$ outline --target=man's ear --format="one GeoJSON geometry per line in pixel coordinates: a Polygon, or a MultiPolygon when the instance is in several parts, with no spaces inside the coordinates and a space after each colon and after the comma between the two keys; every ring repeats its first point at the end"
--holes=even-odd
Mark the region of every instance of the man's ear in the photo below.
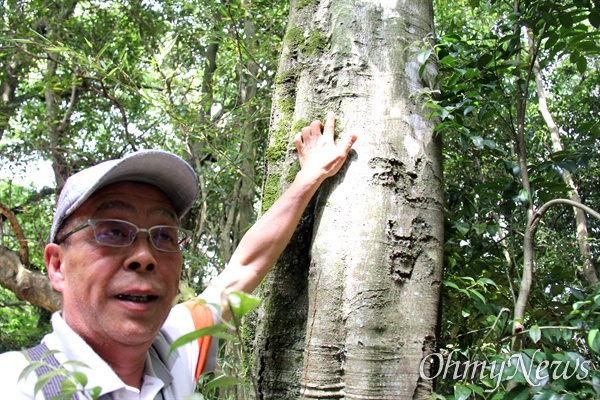
{"type": "Polygon", "coordinates": [[[64,277],[62,267],[62,250],[59,244],[51,243],[45,247],[44,255],[45,265],[47,270],[48,276],[55,290],[62,292],[64,281],[64,277]]]}

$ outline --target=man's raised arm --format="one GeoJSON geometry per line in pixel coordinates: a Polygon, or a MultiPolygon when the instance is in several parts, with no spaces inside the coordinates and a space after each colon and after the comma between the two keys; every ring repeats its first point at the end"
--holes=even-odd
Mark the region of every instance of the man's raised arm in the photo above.
{"type": "MultiPolygon", "coordinates": [[[[236,249],[224,271],[212,281],[201,297],[208,299],[219,299],[223,292],[239,291],[250,293],[258,286],[288,244],[303,213],[310,200],[325,179],[334,175],[339,171],[357,137],[352,135],[335,145],[334,140],[335,115],[329,112],[325,126],[319,121],[315,121],[295,136],[294,140],[298,150],[301,169],[290,186],[269,209],[246,233],[236,249]]],[[[230,316],[228,311],[224,311],[223,318],[228,319],[230,316]]]]}

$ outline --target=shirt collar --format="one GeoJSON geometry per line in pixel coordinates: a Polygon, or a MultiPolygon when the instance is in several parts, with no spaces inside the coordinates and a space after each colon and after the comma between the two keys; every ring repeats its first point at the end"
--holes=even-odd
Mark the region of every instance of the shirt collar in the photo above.
{"type": "MultiPolygon", "coordinates": [[[[60,311],[53,313],[51,321],[54,331],[44,337],[44,341],[50,350],[59,350],[57,356],[59,362],[76,361],[84,364],[88,367],[73,366],[73,369],[85,373],[88,379],[87,389],[98,386],[102,388],[101,395],[123,389],[135,389],[126,385],[103,359],[75,332],[71,328],[63,319],[60,311]]],[[[166,387],[174,380],[167,366],[175,361],[175,353],[168,357],[169,345],[160,332],[158,336],[148,352],[144,372],[144,380],[157,383],[155,378],[159,378],[166,387]]]]}

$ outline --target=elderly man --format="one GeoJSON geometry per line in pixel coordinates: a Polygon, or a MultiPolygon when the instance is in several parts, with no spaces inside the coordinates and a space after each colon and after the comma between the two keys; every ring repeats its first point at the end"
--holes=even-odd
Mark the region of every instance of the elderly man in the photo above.
{"type": "MultiPolygon", "coordinates": [[[[75,174],[67,181],[59,199],[51,231],[51,239],[45,250],[45,262],[49,277],[55,289],[62,293],[63,309],[52,316],[53,331],[29,355],[38,360],[47,349],[58,351],[48,359],[56,364],[75,360],[88,366],[66,365],[66,370],[83,372],[87,377],[87,388],[100,387],[100,398],[129,399],[181,399],[193,393],[199,375],[215,366],[217,340],[201,338],[179,348],[167,358],[170,343],[185,334],[230,317],[227,309],[220,316],[215,308],[193,301],[172,307],[178,288],[182,264],[181,246],[190,233],[179,227],[179,221],[195,202],[197,193],[197,178],[192,168],[177,156],[165,152],[150,150],[131,154],[121,159],[108,161],[75,174]]],[[[308,202],[323,181],[339,171],[356,138],[352,136],[334,145],[334,114],[329,114],[325,127],[317,120],[295,137],[301,168],[291,186],[245,235],[225,270],[213,281],[201,296],[209,303],[218,302],[223,291],[253,291],[285,248],[308,202]]],[[[19,374],[30,363],[20,351],[0,355],[0,390],[6,399],[34,398],[34,387],[38,378],[34,372],[19,381],[19,374]]],[[[45,390],[46,397],[58,392],[50,383],[45,390]]],[[[35,399],[45,398],[40,391],[35,399]]]]}

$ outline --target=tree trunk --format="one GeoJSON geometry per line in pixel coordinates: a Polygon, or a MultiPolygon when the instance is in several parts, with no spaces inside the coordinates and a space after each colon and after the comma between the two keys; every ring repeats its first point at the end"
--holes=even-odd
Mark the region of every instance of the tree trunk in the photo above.
{"type": "MultiPolygon", "coordinates": [[[[67,134],[70,127],[71,117],[78,99],[75,78],[74,80],[68,107],[64,111],[62,116],[61,111],[62,95],[57,92],[54,86],[57,76],[57,63],[55,59],[56,56],[49,52],[45,74],[46,86],[44,90],[45,105],[51,155],[53,168],[57,185],[57,194],[61,190],[70,173],[69,165],[67,161],[62,144],[62,140],[67,134]]],[[[59,42],[65,39],[61,35],[62,27],[73,13],[79,0],[71,0],[54,6],[53,13],[53,17],[46,26],[47,33],[46,38],[52,42],[59,42]]]]}
{"type": "Polygon", "coordinates": [[[254,352],[260,392],[264,399],[330,398],[379,399],[386,398],[403,399],[427,398],[433,389],[427,355],[435,351],[443,257],[443,196],[441,140],[432,133],[434,122],[424,118],[424,109],[414,101],[426,81],[432,81],[437,71],[430,63],[421,80],[413,46],[433,33],[432,1],[382,2],[354,2],[346,0],[330,0],[313,4],[292,2],[289,23],[277,78],[263,202],[264,210],[284,188],[297,169],[290,139],[301,127],[330,110],[338,114],[338,132],[355,132],[359,138],[345,166],[336,177],[326,181],[309,207],[294,237],[264,285],[254,352]]]}
{"type": "MultiPolygon", "coordinates": [[[[583,261],[583,265],[580,271],[581,278],[585,280],[590,287],[595,287],[600,279],[593,263],[589,242],[587,219],[584,211],[577,207],[573,207],[576,221],[577,235],[581,256],[583,261]]],[[[538,105],[547,127],[551,134],[552,146],[555,152],[563,151],[562,143],[559,130],[548,108],[543,78],[540,69],[539,64],[536,60],[533,67],[533,74],[535,79],[538,97],[538,105]]],[[[576,185],[569,171],[563,169],[562,174],[564,182],[570,190],[568,198],[581,204],[581,199],[576,185]]],[[[534,48],[534,44],[532,38],[528,37],[530,48],[534,48]]]]}

